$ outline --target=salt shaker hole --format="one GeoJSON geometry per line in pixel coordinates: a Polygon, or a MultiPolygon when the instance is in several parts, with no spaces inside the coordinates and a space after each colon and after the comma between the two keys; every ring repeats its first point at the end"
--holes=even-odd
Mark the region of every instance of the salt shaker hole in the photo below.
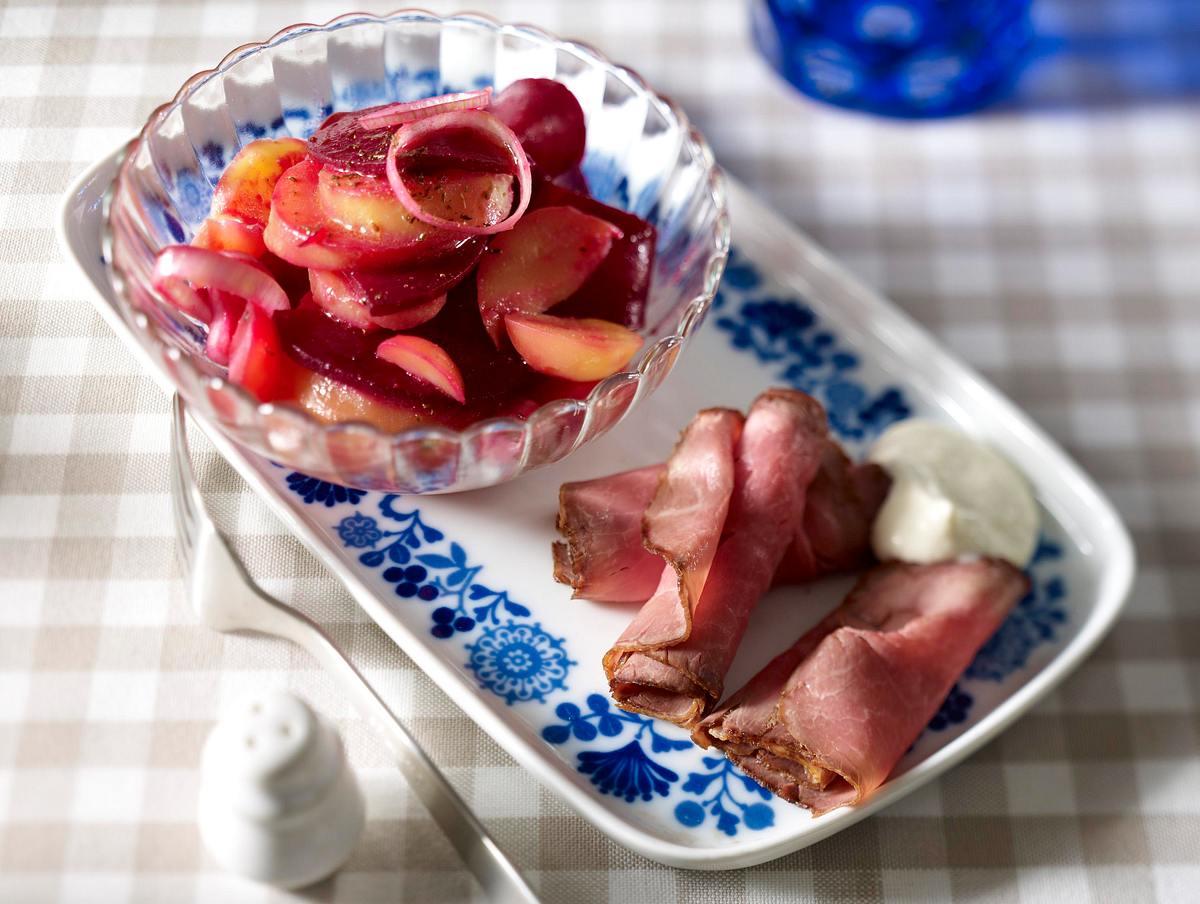
{"type": "Polygon", "coordinates": [[[246,736],[244,740],[244,744],[247,748],[252,749],[256,746],[255,738],[252,736],[246,736]]]}

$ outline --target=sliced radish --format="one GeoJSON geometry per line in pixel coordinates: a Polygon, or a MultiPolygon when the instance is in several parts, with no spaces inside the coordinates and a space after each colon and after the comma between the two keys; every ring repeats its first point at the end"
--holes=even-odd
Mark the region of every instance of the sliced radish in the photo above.
{"type": "Polygon", "coordinates": [[[394,433],[428,424],[431,420],[423,412],[386,403],[334,378],[297,365],[295,403],[321,421],[327,423],[363,422],[371,424],[383,432],[394,433]]]}
{"type": "Polygon", "coordinates": [[[311,269],[308,272],[310,282],[311,296],[314,303],[330,316],[350,326],[365,330],[374,327],[368,309],[352,293],[342,273],[347,273],[352,271],[330,271],[311,269]]]}
{"type": "Polygon", "coordinates": [[[358,117],[350,113],[335,113],[330,116],[308,140],[307,146],[310,160],[319,166],[325,166],[342,171],[359,173],[384,178],[386,173],[385,165],[387,152],[391,137],[387,130],[367,130],[360,123],[358,117]]]}
{"type": "MultiPolygon", "coordinates": [[[[356,235],[373,240],[397,240],[405,236],[415,236],[433,248],[444,251],[448,242],[464,242],[473,238],[483,241],[481,236],[464,236],[461,232],[436,229],[417,219],[400,203],[387,181],[360,174],[322,168],[317,178],[317,194],[321,208],[327,216],[356,235]]],[[[513,197],[513,177],[507,174],[456,170],[412,176],[410,188],[414,199],[426,212],[450,222],[493,223],[500,221],[511,210],[513,197]]]]}
{"type": "Polygon", "coordinates": [[[396,335],[379,344],[376,354],[379,358],[397,366],[413,377],[429,383],[449,397],[461,403],[465,403],[465,386],[459,369],[443,349],[431,341],[412,335],[396,335]]]}
{"type": "MultiPolygon", "coordinates": [[[[503,220],[513,207],[513,177],[509,174],[455,170],[443,170],[431,173],[412,173],[404,176],[414,201],[428,214],[438,219],[453,223],[483,225],[495,224],[503,220]]],[[[475,234],[467,237],[485,240],[485,235],[475,234]]]]}

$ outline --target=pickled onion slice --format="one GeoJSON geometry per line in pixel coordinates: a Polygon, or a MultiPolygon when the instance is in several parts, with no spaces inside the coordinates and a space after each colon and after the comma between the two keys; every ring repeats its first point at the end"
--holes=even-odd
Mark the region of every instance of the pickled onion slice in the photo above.
{"type": "Polygon", "coordinates": [[[208,294],[212,312],[205,347],[206,354],[215,364],[228,365],[235,331],[247,305],[245,300],[229,293],[211,290],[208,294]]]}
{"type": "Polygon", "coordinates": [[[532,195],[532,174],[529,161],[516,134],[497,118],[481,109],[441,113],[401,126],[392,137],[386,160],[386,171],[389,183],[398,200],[412,216],[424,223],[462,234],[490,235],[511,229],[527,209],[532,195]],[[408,165],[424,163],[422,148],[434,139],[449,132],[470,135],[494,146],[509,158],[520,189],[516,206],[509,215],[493,223],[478,224],[452,220],[438,216],[422,206],[414,197],[405,181],[405,173],[398,162],[402,156],[408,165]]]}
{"type": "Polygon", "coordinates": [[[490,105],[493,88],[488,87],[480,90],[448,94],[409,102],[399,102],[371,109],[358,116],[358,123],[368,131],[391,128],[441,113],[461,110],[484,109],[490,105]]]}
{"type": "Polygon", "coordinates": [[[221,252],[192,246],[177,245],[164,248],[156,257],[152,277],[152,285],[158,291],[178,305],[180,282],[197,292],[223,292],[245,300],[269,313],[290,308],[288,296],[269,271],[248,256],[234,252],[221,252]]]}

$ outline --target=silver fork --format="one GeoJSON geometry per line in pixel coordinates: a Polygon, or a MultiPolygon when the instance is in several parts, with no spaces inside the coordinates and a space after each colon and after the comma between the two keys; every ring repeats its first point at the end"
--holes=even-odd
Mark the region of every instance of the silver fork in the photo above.
{"type": "Polygon", "coordinates": [[[193,608],[207,626],[221,632],[247,631],[288,639],[308,651],[335,680],[387,743],[405,778],[482,887],[490,902],[538,902],[536,897],[484,827],[415,740],[361,674],[315,622],[259,589],[231,550],[208,513],[193,472],[187,438],[184,405],[178,394],[173,397],[171,488],[179,559],[193,608]]]}

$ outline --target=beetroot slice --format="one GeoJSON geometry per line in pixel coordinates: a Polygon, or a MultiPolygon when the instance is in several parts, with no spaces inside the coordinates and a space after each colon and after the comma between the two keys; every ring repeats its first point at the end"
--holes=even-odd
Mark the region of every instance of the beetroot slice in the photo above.
{"type": "Polygon", "coordinates": [[[633,214],[604,204],[592,198],[550,182],[542,182],[536,190],[530,209],[554,206],[571,206],[583,212],[610,222],[623,232],[623,236],[615,241],[606,257],[583,285],[571,296],[550,311],[554,316],[573,317],[591,317],[614,321],[636,331],[644,326],[646,303],[652,275],[656,241],[656,230],[652,224],[633,214]]]}
{"type": "MultiPolygon", "coordinates": [[[[308,139],[308,150],[312,157],[324,166],[341,171],[386,178],[386,162],[389,145],[395,129],[364,129],[357,114],[340,118],[321,128],[308,139]]],[[[483,140],[471,130],[453,128],[400,157],[398,164],[401,171],[418,170],[429,173],[449,169],[458,169],[476,172],[513,173],[512,159],[494,144],[483,140]]]]}
{"type": "Polygon", "coordinates": [[[558,186],[590,197],[590,190],[584,174],[580,166],[575,166],[551,179],[558,186]]]}
{"type": "Polygon", "coordinates": [[[475,130],[466,128],[449,128],[424,141],[418,146],[398,153],[397,168],[402,173],[434,174],[451,169],[503,174],[515,174],[512,156],[495,142],[483,137],[475,130]]]}
{"type": "Polygon", "coordinates": [[[582,161],[586,140],[586,126],[583,111],[576,97],[565,85],[552,79],[531,78],[514,81],[493,99],[490,110],[516,133],[528,155],[547,176],[555,176],[568,170],[582,161]]]}
{"type": "Polygon", "coordinates": [[[497,352],[484,331],[475,300],[472,281],[467,281],[451,292],[446,306],[436,318],[408,332],[440,345],[460,369],[465,387],[466,405],[460,405],[429,384],[408,375],[404,370],[377,358],[375,352],[381,340],[381,333],[364,331],[338,323],[310,303],[276,315],[276,322],[284,348],[296,362],[388,404],[421,413],[440,423],[457,428],[509,410],[517,399],[527,396],[540,377],[511,352],[497,352]]]}
{"type": "Polygon", "coordinates": [[[317,162],[334,169],[385,178],[385,164],[392,131],[386,129],[371,131],[364,129],[355,115],[349,115],[336,119],[331,118],[308,139],[307,146],[310,154],[317,162]]]}
{"type": "Polygon", "coordinates": [[[364,270],[342,271],[343,275],[354,280],[362,290],[369,313],[373,316],[384,316],[443,294],[463,280],[472,270],[486,249],[487,243],[484,237],[471,236],[464,240],[449,253],[429,260],[416,262],[410,267],[387,270],[364,270]]]}

